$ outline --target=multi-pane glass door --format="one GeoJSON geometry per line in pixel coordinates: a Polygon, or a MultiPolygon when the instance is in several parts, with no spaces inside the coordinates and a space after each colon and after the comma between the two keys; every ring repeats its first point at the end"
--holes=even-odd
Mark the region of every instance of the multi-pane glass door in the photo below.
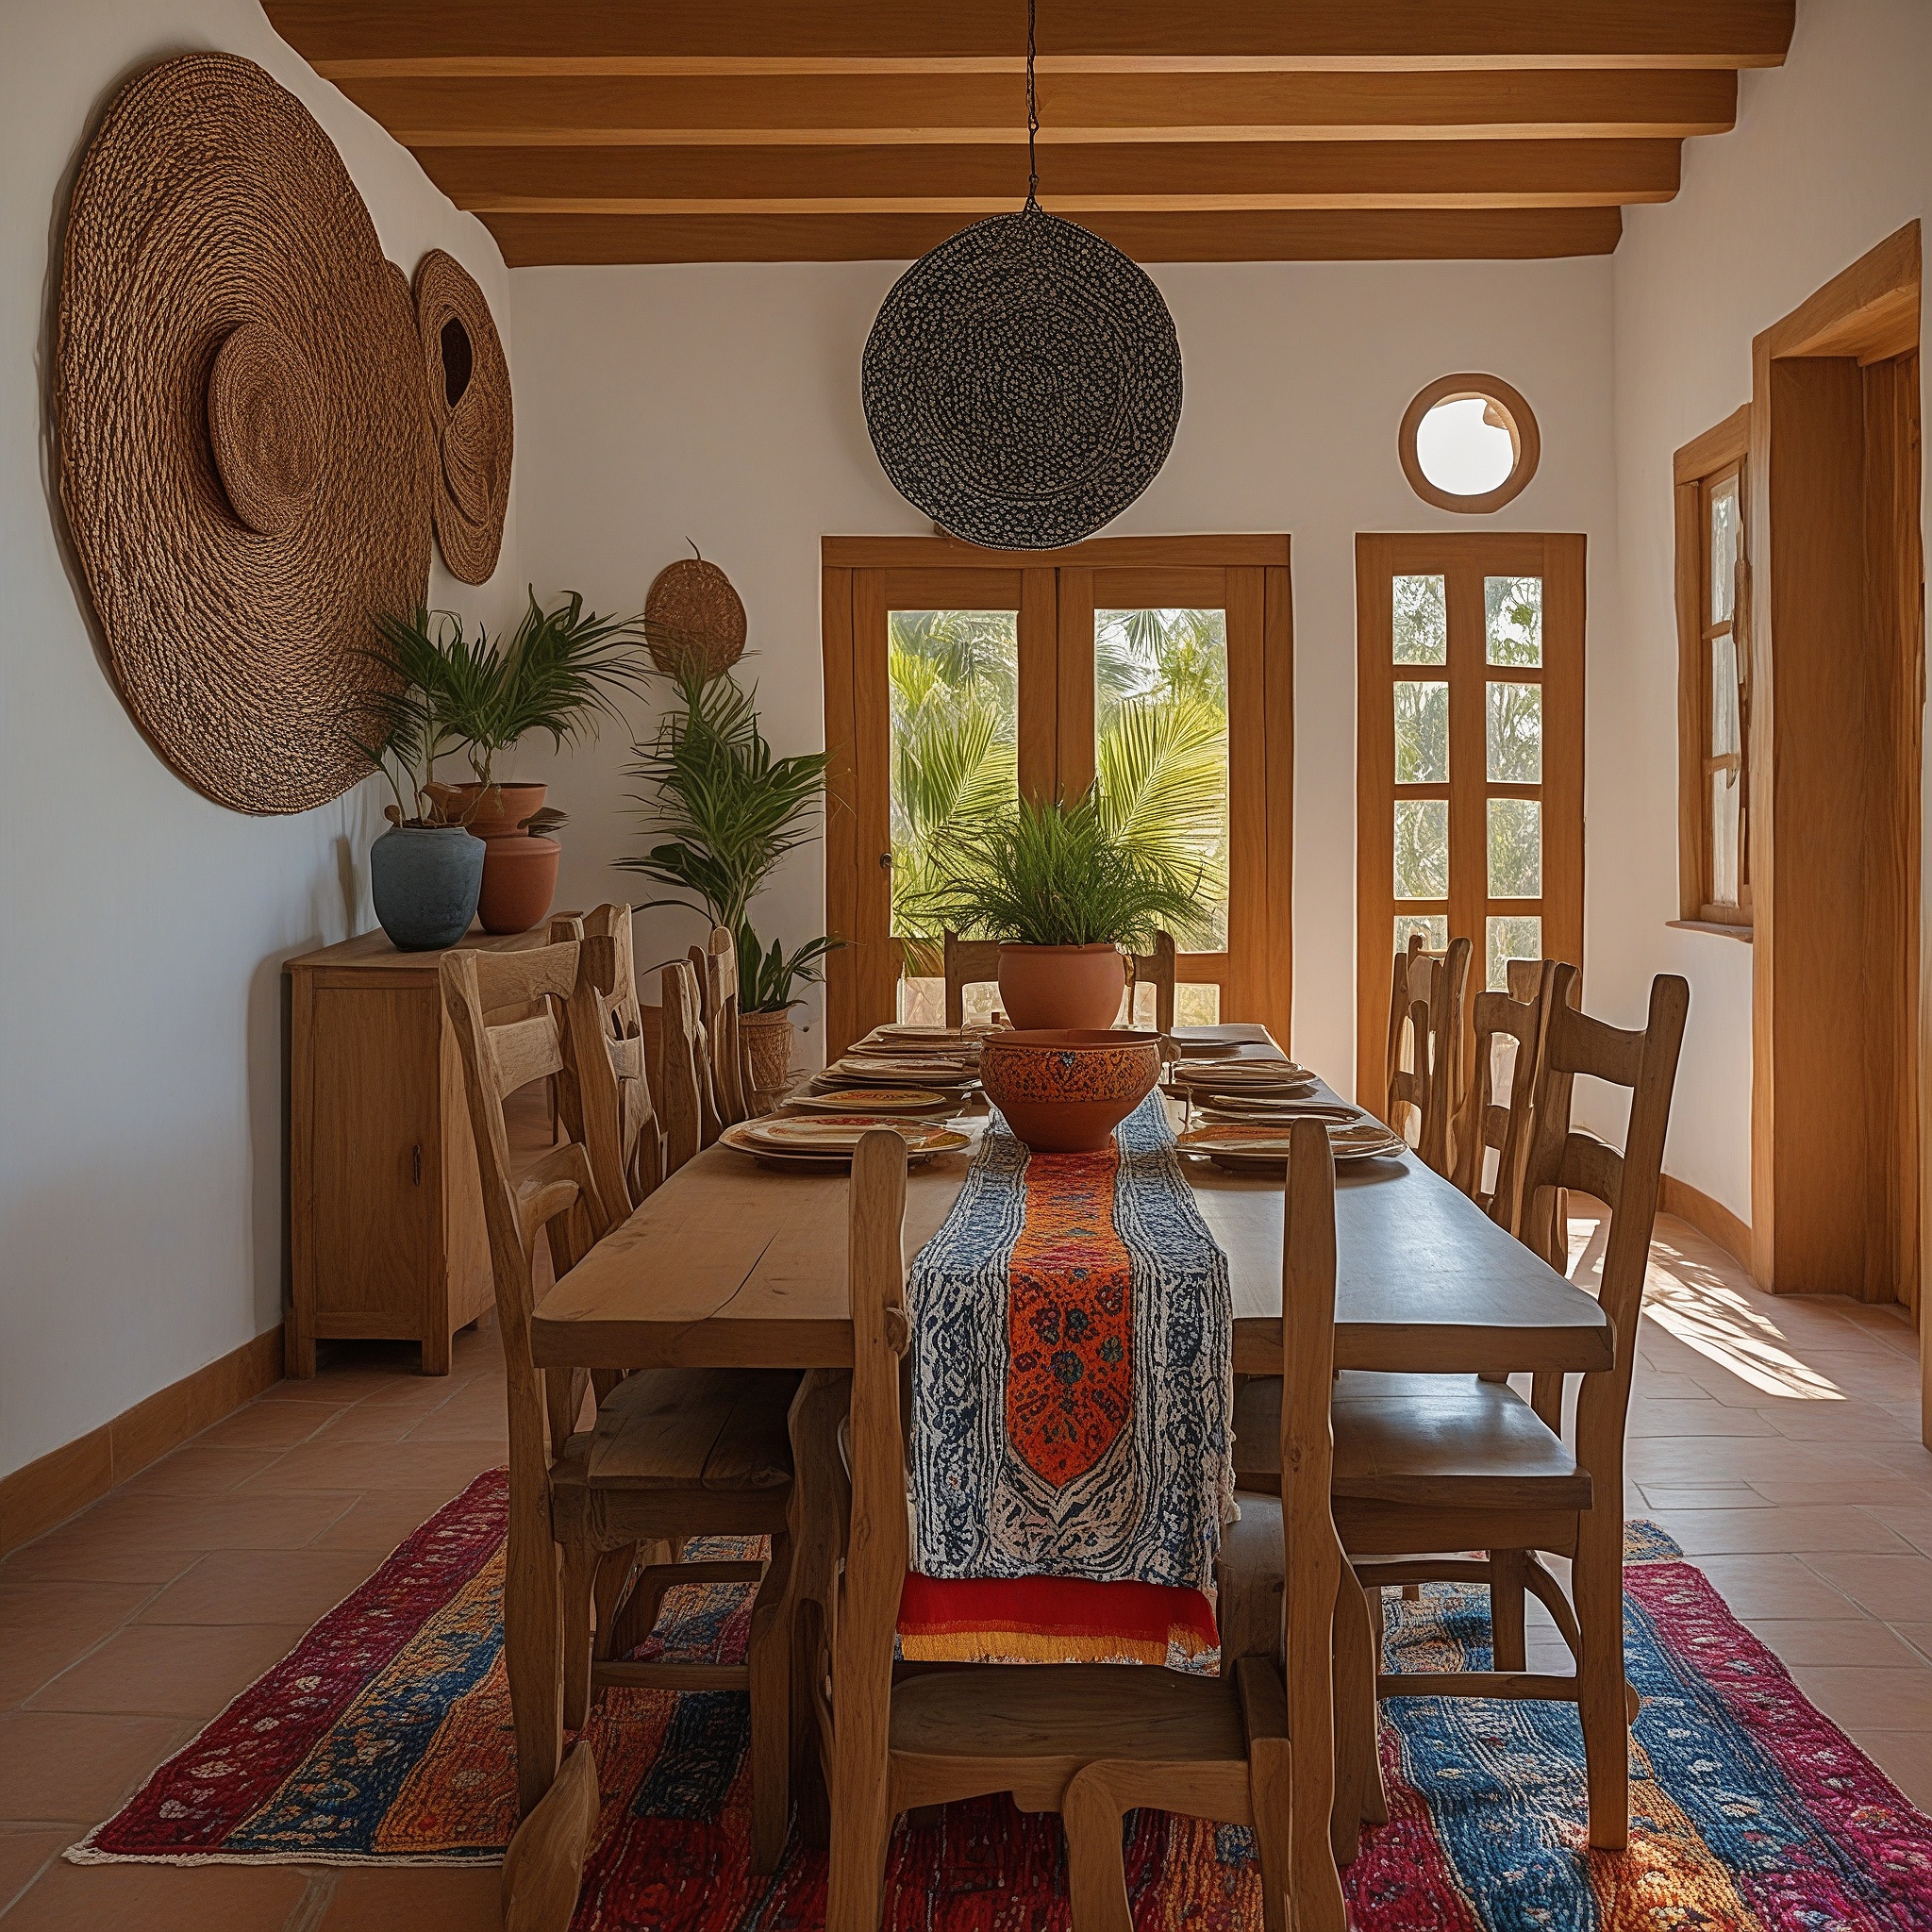
{"type": "MultiPolygon", "coordinates": [[[[939,936],[922,931],[917,907],[949,836],[1027,797],[1075,797],[1093,783],[1118,835],[1191,878],[1196,917],[1177,939],[1176,1024],[1256,1017],[1286,1035],[1289,998],[1288,888],[1292,710],[1285,541],[1174,539],[1175,563],[1106,565],[1124,546],[1143,557],[1167,547],[1158,540],[1104,540],[1017,570],[996,564],[826,571],[828,598],[842,577],[850,609],[849,643],[827,623],[827,735],[837,751],[842,676],[850,675],[850,772],[836,771],[827,839],[827,914],[850,943],[829,974],[829,1047],[886,1017],[937,1023],[944,1006],[939,936]],[[1217,543],[1257,561],[1204,562],[1217,543]]],[[[917,556],[933,547],[926,540],[877,540],[865,552],[917,556]]],[[[967,1014],[992,1008],[994,989],[968,988],[967,1014]]],[[[1153,988],[1141,987],[1131,1016],[1151,1024],[1153,988]]]]}
{"type": "Polygon", "coordinates": [[[1357,539],[1358,652],[1358,1078],[1371,1092],[1380,1081],[1391,955],[1415,932],[1436,952],[1456,936],[1471,940],[1473,985],[1503,991],[1510,958],[1581,958],[1582,539],[1484,536],[1357,539]]]}

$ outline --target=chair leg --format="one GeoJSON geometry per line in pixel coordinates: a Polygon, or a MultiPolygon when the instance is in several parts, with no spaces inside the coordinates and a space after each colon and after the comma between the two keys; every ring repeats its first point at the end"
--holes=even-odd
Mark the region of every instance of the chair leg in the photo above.
{"type": "Polygon", "coordinates": [[[1379,1709],[1375,1695],[1374,1638],[1368,1599],[1351,1566],[1342,1564],[1333,1624],[1337,1775],[1331,1820],[1331,1841],[1338,1864],[1350,1863],[1358,1851],[1360,1822],[1384,1823],[1388,1816],[1380,1780],[1378,1743],[1379,1709]]]}
{"type": "Polygon", "coordinates": [[[752,1740],[752,1863],[760,1874],[775,1871],[781,1859],[790,1824],[791,1674],[794,1600],[791,1543],[789,1535],[776,1534],[772,1537],[771,1557],[754,1606],[748,1651],[752,1740]]]}
{"type": "Polygon", "coordinates": [[[1071,1914],[1075,1932],[1135,1932],[1127,1893],[1122,1841],[1122,1811],[1110,1789],[1105,1764],[1093,1764],[1077,1773],[1067,1785],[1060,1807],[1066,1836],[1071,1914]]]}
{"type": "Polygon", "coordinates": [[[878,1932],[885,1863],[892,1822],[890,1793],[891,1651],[889,1632],[880,1656],[844,1603],[834,1627],[834,1740],[831,1807],[836,1825],[829,1851],[825,1932],[878,1932]]]}
{"type": "Polygon", "coordinates": [[[1250,1740],[1250,1795],[1263,1890],[1264,1932],[1288,1932],[1291,1922],[1288,1902],[1291,1865],[1291,1741],[1285,1739],[1257,1738],[1250,1740]]]}
{"type": "Polygon", "coordinates": [[[514,1487],[506,1557],[505,1660],[516,1744],[520,1818],[528,1815],[552,1786],[561,1758],[562,1709],[558,1550],[550,1535],[545,1497],[520,1498],[514,1487]]]}
{"type": "Polygon", "coordinates": [[[830,1810],[826,1781],[829,1726],[823,1689],[829,1673],[831,1624],[842,1529],[841,1503],[844,1474],[838,1442],[839,1428],[849,1408],[849,1377],[841,1372],[814,1370],[804,1375],[789,1417],[795,1474],[789,1514],[791,1540],[793,1614],[791,1777],[799,1834],[804,1843],[823,1850],[829,1842],[830,1810]]]}
{"type": "Polygon", "coordinates": [[[559,1631],[562,1669],[561,1725],[566,1732],[581,1731],[588,1717],[591,1684],[592,1614],[599,1562],[598,1552],[575,1543],[564,1550],[561,1565],[559,1631]]]}
{"type": "Polygon", "coordinates": [[[504,1857],[500,1899],[504,1932],[550,1932],[570,1923],[576,1906],[586,1855],[598,1820],[601,1799],[595,1761],[589,1742],[580,1740],[574,1748],[548,1793],[515,1830],[504,1857]]]}
{"type": "Polygon", "coordinates": [[[1583,1514],[1573,1571],[1573,1590],[1582,1642],[1577,1673],[1580,1713],[1586,1752],[1590,1844],[1597,1850],[1621,1851],[1626,1847],[1628,1831],[1628,1735],[1625,1672],[1623,1642],[1622,1523],[1620,1511],[1593,1510],[1583,1514]]]}
{"type": "Polygon", "coordinates": [[[1490,1589],[1492,1633],[1492,1668],[1497,1671],[1521,1672],[1526,1670],[1526,1623],[1525,1619],[1528,1558],[1523,1551],[1492,1550],[1490,1555],[1490,1589]]]}

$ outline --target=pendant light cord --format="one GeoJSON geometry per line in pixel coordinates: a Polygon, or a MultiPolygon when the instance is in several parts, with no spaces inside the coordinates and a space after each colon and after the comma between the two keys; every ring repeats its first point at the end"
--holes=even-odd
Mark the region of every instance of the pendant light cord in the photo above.
{"type": "Polygon", "coordinates": [[[1035,74],[1036,47],[1036,0],[1028,0],[1027,10],[1026,92],[1029,181],[1025,208],[1029,210],[1038,211],[1037,191],[1039,181],[1036,148],[1039,126],[1035,74]]]}

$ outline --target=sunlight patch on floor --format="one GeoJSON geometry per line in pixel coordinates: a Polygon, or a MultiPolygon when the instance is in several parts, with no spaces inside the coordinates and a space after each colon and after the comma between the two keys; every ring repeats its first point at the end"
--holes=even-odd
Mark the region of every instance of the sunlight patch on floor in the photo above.
{"type": "MultiPolygon", "coordinates": [[[[1837,1384],[1790,1353],[1783,1332],[1740,1291],[1659,1237],[1654,1238],[1644,1302],[1644,1315],[1667,1332],[1754,1389],[1777,1398],[1820,1401],[1846,1400],[1837,1384]]],[[[1568,1225],[1572,1276],[1581,1287],[1601,1271],[1607,1221],[1573,1218],[1568,1225]]]]}

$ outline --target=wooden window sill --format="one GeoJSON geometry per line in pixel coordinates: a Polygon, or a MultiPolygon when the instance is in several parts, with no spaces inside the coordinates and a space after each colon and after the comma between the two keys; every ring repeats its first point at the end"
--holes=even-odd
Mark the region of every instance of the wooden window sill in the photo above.
{"type": "Polygon", "coordinates": [[[1698,920],[1674,919],[1665,923],[1668,928],[1710,934],[1728,938],[1747,943],[1752,942],[1754,935],[1752,926],[1698,920]]]}

